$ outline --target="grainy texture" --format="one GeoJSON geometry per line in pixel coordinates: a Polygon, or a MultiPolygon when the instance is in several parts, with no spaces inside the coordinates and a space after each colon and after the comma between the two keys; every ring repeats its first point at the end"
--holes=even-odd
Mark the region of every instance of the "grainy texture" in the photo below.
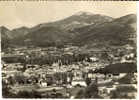
{"type": "Polygon", "coordinates": [[[136,99],[137,95],[137,31],[137,23],[136,2],[132,1],[61,1],[26,0],[14,2],[10,1],[0,1],[0,12],[2,12],[0,19],[1,46],[2,80],[2,98],[53,98],[57,99],[62,98],[75,99],[73,98],[84,99],[136,99]]]}

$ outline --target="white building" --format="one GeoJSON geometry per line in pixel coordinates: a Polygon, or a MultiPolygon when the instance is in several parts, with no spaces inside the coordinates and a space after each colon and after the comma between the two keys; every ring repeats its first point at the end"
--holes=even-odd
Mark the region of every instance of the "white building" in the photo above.
{"type": "Polygon", "coordinates": [[[100,60],[96,57],[90,57],[91,61],[95,62],[100,60]]]}
{"type": "Polygon", "coordinates": [[[85,86],[86,88],[87,85],[85,81],[83,80],[73,80],[71,84],[72,84],[72,86],[80,85],[81,86],[85,86]]]}
{"type": "Polygon", "coordinates": [[[43,79],[39,80],[40,86],[43,87],[47,87],[47,83],[46,80],[41,80],[43,79]]]}

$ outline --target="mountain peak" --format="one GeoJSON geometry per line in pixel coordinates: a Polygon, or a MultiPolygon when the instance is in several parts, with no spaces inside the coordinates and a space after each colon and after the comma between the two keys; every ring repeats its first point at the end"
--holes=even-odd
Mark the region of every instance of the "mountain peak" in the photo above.
{"type": "Polygon", "coordinates": [[[23,26],[22,27],[16,28],[11,31],[20,30],[28,30],[30,28],[23,26]]]}
{"type": "Polygon", "coordinates": [[[75,15],[79,16],[82,15],[93,15],[93,13],[89,12],[79,11],[81,12],[77,12],[75,15]]]}
{"type": "Polygon", "coordinates": [[[126,16],[135,17],[136,17],[136,14],[129,14],[126,16]]]}
{"type": "Polygon", "coordinates": [[[4,26],[0,26],[0,31],[11,31],[9,29],[4,26]]]}
{"type": "Polygon", "coordinates": [[[1,29],[8,29],[4,26],[0,26],[1,29]]]}
{"type": "Polygon", "coordinates": [[[130,14],[126,15],[116,19],[115,21],[117,21],[121,23],[126,23],[130,24],[136,22],[137,18],[136,20],[136,14],[130,14]]]}
{"type": "Polygon", "coordinates": [[[28,29],[28,27],[24,26],[21,27],[17,29],[28,29]]]}
{"type": "Polygon", "coordinates": [[[134,19],[136,19],[136,14],[130,14],[120,17],[121,18],[134,19]]]}

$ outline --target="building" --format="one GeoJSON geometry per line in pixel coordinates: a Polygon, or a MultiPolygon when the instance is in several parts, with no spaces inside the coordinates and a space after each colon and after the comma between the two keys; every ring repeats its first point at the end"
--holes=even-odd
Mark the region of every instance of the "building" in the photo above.
{"type": "Polygon", "coordinates": [[[74,70],[72,71],[73,73],[73,80],[79,80],[83,78],[83,74],[82,71],[78,70],[74,70]]]}
{"type": "Polygon", "coordinates": [[[47,87],[47,81],[42,79],[40,80],[39,81],[39,85],[42,87],[47,87]]]}
{"type": "Polygon", "coordinates": [[[96,62],[99,61],[99,58],[95,57],[90,57],[90,59],[92,62],[96,62]]]}
{"type": "Polygon", "coordinates": [[[77,86],[78,85],[87,87],[85,86],[87,86],[86,82],[82,79],[78,80],[73,80],[71,83],[72,86],[77,86]]]}
{"type": "Polygon", "coordinates": [[[106,78],[114,79],[118,79],[123,77],[128,73],[108,73],[107,75],[106,73],[106,78]]]}

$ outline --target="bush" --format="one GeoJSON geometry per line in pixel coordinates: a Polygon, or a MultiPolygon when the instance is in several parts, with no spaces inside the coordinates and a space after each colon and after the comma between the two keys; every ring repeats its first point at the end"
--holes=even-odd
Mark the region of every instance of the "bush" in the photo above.
{"type": "Polygon", "coordinates": [[[12,89],[7,85],[9,84],[6,84],[3,80],[2,82],[2,97],[5,98],[11,98],[15,95],[9,91],[12,89]]]}
{"type": "Polygon", "coordinates": [[[134,74],[132,73],[128,73],[126,76],[118,80],[119,83],[122,84],[131,84],[133,82],[132,79],[133,77],[134,79],[134,74]]]}
{"type": "Polygon", "coordinates": [[[128,96],[129,91],[130,93],[137,92],[137,90],[132,86],[128,87],[130,86],[120,86],[116,88],[116,90],[111,91],[111,95],[110,93],[112,99],[113,98],[119,98],[130,99],[134,99],[135,97],[128,96]]]}
{"type": "Polygon", "coordinates": [[[91,81],[91,79],[90,78],[86,78],[86,80],[85,81],[88,86],[90,85],[91,81]]]}
{"type": "Polygon", "coordinates": [[[84,90],[83,89],[79,90],[79,91],[76,96],[75,98],[80,98],[78,99],[84,98],[84,90]]]}
{"type": "Polygon", "coordinates": [[[35,91],[30,91],[32,92],[26,91],[19,91],[15,96],[15,98],[41,98],[41,96],[39,92],[35,91]]]}
{"type": "Polygon", "coordinates": [[[91,97],[95,98],[93,97],[98,94],[98,89],[97,84],[92,84],[86,88],[85,91],[85,98],[93,98],[91,97]]]}

